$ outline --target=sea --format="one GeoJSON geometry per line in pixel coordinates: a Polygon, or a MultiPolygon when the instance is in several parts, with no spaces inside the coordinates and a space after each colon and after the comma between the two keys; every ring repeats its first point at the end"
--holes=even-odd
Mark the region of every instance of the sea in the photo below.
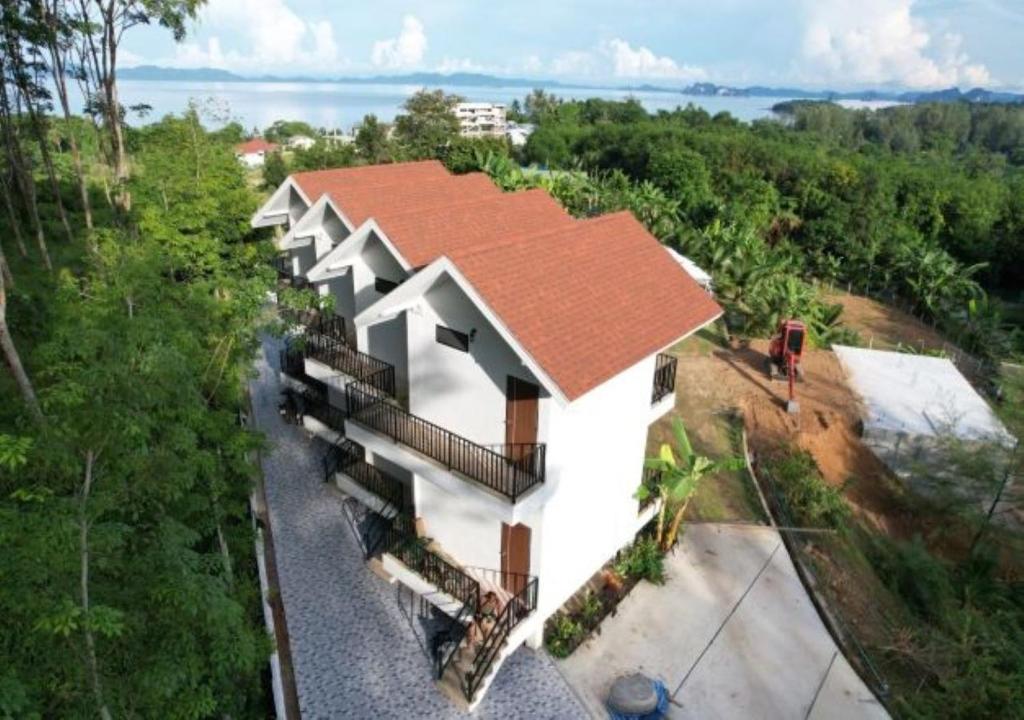
{"type": "MultiPolygon", "coordinates": [[[[388,122],[401,112],[402,105],[409,96],[422,88],[418,85],[315,82],[224,82],[123,80],[119,81],[120,99],[126,107],[146,105],[151,109],[144,114],[129,111],[129,122],[134,125],[152,122],[170,113],[178,114],[185,110],[191,101],[200,109],[208,126],[216,127],[238,120],[246,129],[263,128],[280,119],[305,121],[314,127],[347,131],[367,114],[375,114],[381,121],[388,122]]],[[[649,111],[670,110],[692,103],[712,114],[724,111],[745,122],[773,115],[771,107],[786,98],[689,96],[674,92],[574,87],[556,87],[548,91],[565,99],[583,99],[594,97],[617,100],[634,97],[649,111]]],[[[442,86],[443,91],[460,95],[470,101],[510,103],[513,99],[525,97],[529,91],[527,87],[473,86],[442,86]]],[[[72,104],[81,106],[81,97],[72,99],[72,104]]]]}

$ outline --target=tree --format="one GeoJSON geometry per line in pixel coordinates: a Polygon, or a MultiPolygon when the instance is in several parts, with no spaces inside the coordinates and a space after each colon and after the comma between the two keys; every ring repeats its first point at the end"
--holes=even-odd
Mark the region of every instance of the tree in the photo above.
{"type": "MultiPolygon", "coordinates": [[[[43,422],[43,414],[32,383],[25,370],[11,334],[7,321],[7,302],[6,285],[8,276],[8,272],[0,272],[0,350],[18,387],[25,405],[35,420],[39,422],[43,422]]],[[[3,267],[6,268],[6,260],[3,267]]]]}
{"type": "Polygon", "coordinates": [[[288,176],[289,172],[282,155],[281,151],[274,151],[265,156],[262,173],[264,185],[268,188],[275,189],[282,184],[288,176]]]}
{"type": "Polygon", "coordinates": [[[423,159],[433,157],[454,138],[459,134],[459,122],[454,113],[455,104],[464,101],[460,96],[445,94],[442,89],[432,91],[421,90],[409,97],[403,105],[405,113],[398,116],[395,121],[395,138],[405,155],[411,159],[423,159]]]}
{"type": "Polygon", "coordinates": [[[120,47],[125,34],[130,29],[139,25],[156,23],[169,29],[176,41],[182,41],[186,32],[186,21],[194,18],[197,10],[204,0],[77,0],[76,12],[73,21],[79,33],[78,53],[87,92],[87,102],[97,106],[106,124],[111,150],[111,160],[117,182],[122,186],[119,196],[119,203],[124,211],[130,208],[131,196],[124,192],[123,186],[130,174],[128,153],[123,124],[123,109],[120,103],[117,81],[117,71],[120,47]]]}
{"type": "Polygon", "coordinates": [[[672,427],[676,449],[666,443],[661,446],[658,457],[648,458],[644,466],[657,472],[654,490],[642,483],[636,494],[637,499],[644,501],[654,492],[662,500],[658,515],[655,539],[662,551],[666,552],[674,546],[689,502],[703,480],[708,476],[721,471],[743,467],[743,460],[738,458],[715,461],[694,453],[681,418],[675,417],[672,427]],[[666,530],[666,520],[669,516],[671,520],[666,530]]]}
{"type": "Polygon", "coordinates": [[[389,151],[388,130],[387,126],[379,122],[375,114],[368,114],[364,118],[356,134],[354,144],[361,157],[369,164],[378,164],[385,161],[389,158],[389,151]]]}
{"type": "Polygon", "coordinates": [[[299,121],[277,120],[264,131],[263,136],[267,141],[277,143],[285,143],[291,138],[297,136],[304,136],[312,138],[316,138],[318,135],[317,131],[309,124],[303,121],[299,121]]]}

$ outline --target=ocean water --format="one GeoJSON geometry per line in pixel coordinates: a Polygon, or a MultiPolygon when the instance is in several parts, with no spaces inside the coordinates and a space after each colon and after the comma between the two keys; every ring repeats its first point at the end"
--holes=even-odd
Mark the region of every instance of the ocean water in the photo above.
{"type": "MultiPolygon", "coordinates": [[[[278,119],[303,120],[316,127],[348,129],[371,112],[383,121],[391,121],[409,96],[421,88],[415,85],[332,83],[248,82],[196,82],[120,80],[119,87],[122,102],[126,107],[145,103],[153,108],[147,117],[129,114],[129,122],[136,125],[150,122],[166,114],[183,112],[191,99],[211,110],[205,119],[209,126],[222,126],[228,119],[240,121],[246,128],[264,128],[278,119]]],[[[557,96],[573,99],[596,97],[611,99],[637,98],[648,111],[669,110],[692,103],[705,108],[711,115],[725,110],[740,120],[747,121],[772,115],[770,107],[783,98],[711,97],[685,96],[679,93],[566,87],[550,90],[557,96]]],[[[472,101],[509,103],[512,99],[525,97],[530,89],[521,87],[440,86],[445,92],[458,94],[472,101]]],[[[73,108],[82,104],[79,97],[72,99],[73,108]]]]}

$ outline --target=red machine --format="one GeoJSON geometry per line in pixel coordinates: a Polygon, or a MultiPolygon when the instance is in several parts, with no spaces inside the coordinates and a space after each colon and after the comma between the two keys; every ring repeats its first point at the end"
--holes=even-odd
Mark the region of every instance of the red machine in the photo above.
{"type": "Polygon", "coordinates": [[[769,348],[768,370],[770,378],[774,380],[781,375],[787,377],[789,384],[789,399],[787,405],[787,411],[791,413],[799,413],[799,404],[796,399],[795,384],[796,380],[803,380],[803,372],[801,361],[806,334],[806,327],[801,321],[790,319],[781,321],[775,336],[771,340],[769,348]]]}

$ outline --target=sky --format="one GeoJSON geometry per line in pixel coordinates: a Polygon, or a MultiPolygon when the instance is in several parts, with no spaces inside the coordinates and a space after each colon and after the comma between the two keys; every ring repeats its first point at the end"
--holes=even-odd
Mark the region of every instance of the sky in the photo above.
{"type": "Polygon", "coordinates": [[[1024,0],[617,0],[518,0],[514,2],[467,0],[376,0],[370,3],[342,3],[335,0],[207,0],[183,43],[176,43],[167,31],[155,26],[134,29],[125,37],[122,65],[154,64],[163,66],[223,68],[243,75],[275,74],[326,77],[404,73],[413,71],[470,72],[586,83],[680,85],[703,81],[725,84],[815,87],[931,89],[955,86],[1024,89],[1024,0]]]}

